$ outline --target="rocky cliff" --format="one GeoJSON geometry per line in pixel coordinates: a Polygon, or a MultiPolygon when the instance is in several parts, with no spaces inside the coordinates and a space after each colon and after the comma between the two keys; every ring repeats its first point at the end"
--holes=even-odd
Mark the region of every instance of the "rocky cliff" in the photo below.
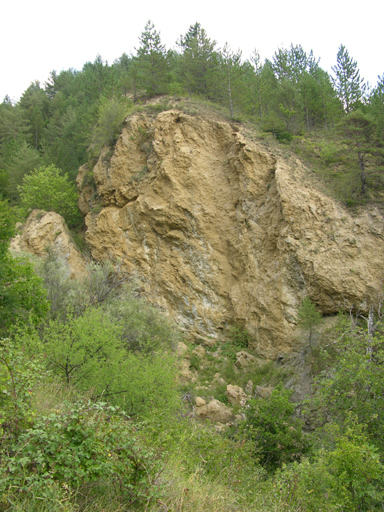
{"type": "Polygon", "coordinates": [[[87,242],[95,259],[117,258],[121,260],[126,271],[140,276],[150,301],[165,309],[185,330],[200,335],[217,337],[231,322],[246,326],[254,338],[254,349],[270,358],[294,345],[297,310],[304,296],[308,295],[324,314],[333,314],[346,304],[354,304],[364,308],[377,297],[384,277],[383,255],[384,243],[382,214],[373,208],[354,218],[341,206],[306,182],[307,173],[298,161],[291,162],[275,156],[261,144],[248,139],[229,123],[191,116],[175,109],[151,117],[140,113],[128,118],[113,152],[105,148],[92,172],[102,206],[94,208],[91,172],[85,167],[81,168],[78,179],[81,209],[86,216],[87,242]]]}

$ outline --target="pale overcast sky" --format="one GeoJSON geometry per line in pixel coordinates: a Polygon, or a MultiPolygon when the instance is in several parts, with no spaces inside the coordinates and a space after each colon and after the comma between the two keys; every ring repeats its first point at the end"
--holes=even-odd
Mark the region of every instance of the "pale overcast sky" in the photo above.
{"type": "Polygon", "coordinates": [[[336,61],[337,49],[342,43],[357,62],[362,76],[372,85],[376,85],[378,76],[384,73],[382,20],[384,13],[383,0],[367,0],[363,3],[351,0],[324,0],[316,3],[305,0],[276,0],[260,2],[255,1],[195,0],[186,3],[174,0],[114,1],[110,2],[95,0],[69,0],[60,3],[49,0],[9,0],[1,6],[0,52],[1,56],[0,103],[7,94],[16,101],[33,80],[39,80],[43,85],[51,71],[72,68],[80,70],[85,62],[94,60],[98,53],[110,64],[124,52],[131,53],[139,44],[138,39],[148,19],[152,20],[167,48],[173,48],[179,36],[186,33],[190,25],[199,22],[210,38],[216,40],[221,48],[227,40],[233,50],[242,49],[244,59],[249,57],[255,47],[260,52],[262,60],[270,58],[280,46],[287,47],[291,44],[301,44],[305,51],[313,50],[316,57],[321,57],[320,65],[329,72],[336,61]]]}

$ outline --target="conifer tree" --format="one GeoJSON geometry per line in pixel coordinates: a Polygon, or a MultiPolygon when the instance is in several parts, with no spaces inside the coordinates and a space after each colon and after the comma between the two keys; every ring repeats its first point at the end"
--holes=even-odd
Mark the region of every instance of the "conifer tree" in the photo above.
{"type": "Polygon", "coordinates": [[[304,328],[309,330],[309,344],[311,345],[312,340],[313,328],[320,323],[321,319],[321,314],[317,309],[315,304],[308,298],[310,297],[305,297],[298,311],[298,324],[304,328]]]}
{"type": "Polygon", "coordinates": [[[234,116],[234,101],[236,93],[236,87],[238,82],[244,71],[241,65],[241,50],[236,51],[238,52],[233,52],[227,42],[222,50],[221,59],[221,63],[223,67],[226,79],[225,78],[226,90],[226,96],[231,118],[235,117],[234,116]]]}
{"type": "Polygon", "coordinates": [[[179,73],[182,84],[190,94],[198,94],[209,95],[210,89],[210,80],[216,60],[216,56],[215,51],[216,41],[211,40],[199,23],[194,23],[189,29],[185,36],[181,36],[178,42],[178,46],[182,49],[182,54],[179,63],[179,73]]]}
{"type": "Polygon", "coordinates": [[[338,96],[342,102],[346,113],[350,112],[358,107],[365,91],[364,80],[360,77],[360,73],[356,63],[349,54],[345,46],[341,45],[339,48],[337,56],[337,64],[331,68],[335,74],[334,83],[338,96]]]}
{"type": "Polygon", "coordinates": [[[167,59],[165,47],[161,42],[160,33],[156,31],[153,24],[149,19],[139,39],[140,45],[137,51],[138,59],[137,65],[138,65],[139,84],[144,88],[149,95],[153,95],[165,93],[167,88],[167,59]]]}
{"type": "Polygon", "coordinates": [[[357,109],[347,114],[338,125],[338,130],[343,137],[343,142],[346,146],[347,150],[347,154],[353,156],[359,174],[361,185],[361,194],[366,196],[368,185],[367,178],[368,172],[372,174],[380,169],[381,171],[381,162],[384,156],[384,151],[377,136],[377,125],[374,119],[360,110],[362,109],[357,109]]]}
{"type": "Polygon", "coordinates": [[[379,138],[384,143],[384,72],[383,75],[378,77],[378,82],[376,88],[372,92],[369,99],[369,104],[368,108],[372,116],[375,120],[377,124],[377,134],[379,138]]]}

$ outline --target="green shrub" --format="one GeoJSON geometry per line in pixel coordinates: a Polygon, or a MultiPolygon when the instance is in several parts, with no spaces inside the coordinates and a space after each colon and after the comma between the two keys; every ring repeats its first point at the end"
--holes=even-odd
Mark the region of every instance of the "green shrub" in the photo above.
{"type": "Polygon", "coordinates": [[[63,175],[61,170],[52,165],[45,167],[40,167],[24,177],[22,185],[18,187],[22,207],[26,213],[31,209],[41,209],[47,211],[53,211],[63,216],[68,226],[72,227],[78,225],[82,220],[82,216],[77,205],[77,193],[75,184],[70,182],[67,175],[63,175]]]}
{"type": "Polygon", "coordinates": [[[95,398],[103,397],[110,402],[122,406],[130,415],[151,416],[161,413],[168,414],[178,406],[175,359],[172,354],[160,351],[144,352],[131,352],[124,339],[124,327],[122,322],[116,322],[102,308],[88,308],[80,317],[68,316],[65,321],[51,320],[38,329],[20,330],[15,337],[17,343],[28,350],[32,354],[44,353],[47,368],[66,382],[83,392],[91,390],[95,398]]]}
{"type": "Polygon", "coordinates": [[[7,334],[12,325],[19,323],[27,323],[30,321],[37,323],[45,317],[49,309],[49,305],[47,301],[47,295],[40,277],[36,275],[33,266],[28,259],[21,257],[13,257],[10,253],[6,253],[3,257],[0,257],[0,334],[7,334]]]}
{"type": "Polygon", "coordinates": [[[251,337],[249,333],[246,328],[236,325],[229,327],[228,335],[229,339],[234,346],[241,348],[248,348],[249,342],[251,341],[251,337]]]}
{"type": "Polygon", "coordinates": [[[381,462],[376,448],[372,446],[359,425],[351,423],[345,434],[336,438],[334,448],[329,451],[319,451],[312,461],[307,460],[284,467],[276,475],[275,483],[278,487],[284,502],[294,510],[313,512],[331,510],[342,510],[352,512],[358,510],[381,510],[383,498],[384,468],[381,462]]]}
{"type": "Polygon", "coordinates": [[[242,484],[241,480],[253,472],[259,475],[264,473],[253,453],[251,444],[245,440],[232,438],[218,433],[213,426],[196,423],[179,422],[171,427],[169,445],[173,447],[175,456],[180,460],[184,469],[191,473],[198,471],[210,477],[228,481],[230,487],[236,487],[242,484]]]}
{"type": "Polygon", "coordinates": [[[245,348],[247,348],[250,340],[250,335],[246,329],[237,325],[229,327],[227,335],[227,339],[222,346],[222,351],[223,355],[233,361],[237,360],[236,359],[236,353],[245,348]]]}
{"type": "Polygon", "coordinates": [[[30,425],[33,420],[33,412],[31,406],[32,391],[37,381],[39,380],[46,374],[40,357],[34,358],[27,357],[23,352],[16,347],[12,340],[3,338],[0,342],[0,434],[2,441],[0,452],[7,449],[7,442],[8,438],[17,437],[22,429],[30,425]]]}
{"type": "Polygon", "coordinates": [[[124,97],[118,98],[101,98],[98,110],[98,119],[92,134],[92,143],[90,149],[91,156],[98,156],[103,146],[113,146],[116,142],[121,132],[124,120],[128,114],[133,102],[124,97]]]}
{"type": "Polygon", "coordinates": [[[9,454],[2,459],[0,469],[0,489],[2,496],[0,503],[4,504],[16,495],[28,495],[43,501],[49,501],[54,493],[56,499],[60,498],[65,501],[75,492],[79,494],[87,493],[87,501],[97,498],[102,491],[113,492],[126,507],[144,503],[148,504],[160,496],[162,490],[157,478],[162,468],[160,455],[145,446],[139,430],[119,409],[102,403],[80,402],[72,405],[67,413],[54,412],[35,421],[34,425],[22,433],[9,449],[9,454]]]}
{"type": "Polygon", "coordinates": [[[320,323],[322,317],[315,304],[310,301],[309,297],[305,297],[302,302],[299,308],[298,313],[298,318],[297,320],[298,324],[309,331],[309,344],[311,347],[312,337],[314,327],[320,323]]]}
{"type": "Polygon", "coordinates": [[[267,470],[272,471],[276,469],[284,463],[300,459],[302,455],[308,452],[309,446],[306,438],[302,430],[302,423],[299,419],[294,417],[295,405],[288,400],[292,394],[291,390],[284,389],[280,384],[273,391],[269,398],[261,399],[250,401],[246,410],[246,420],[239,428],[244,430],[244,435],[254,443],[254,454],[259,458],[260,462],[267,470]]]}
{"type": "Polygon", "coordinates": [[[327,423],[329,416],[344,429],[350,411],[354,414],[360,424],[366,426],[366,433],[374,444],[383,451],[384,447],[384,341],[379,334],[370,339],[367,335],[357,329],[352,329],[344,323],[340,325],[339,340],[336,344],[332,344],[326,351],[332,350],[333,360],[330,364],[315,380],[313,389],[314,393],[308,403],[308,410],[312,412],[320,423],[327,423]],[[367,348],[372,348],[373,354],[368,353],[367,348]]]}

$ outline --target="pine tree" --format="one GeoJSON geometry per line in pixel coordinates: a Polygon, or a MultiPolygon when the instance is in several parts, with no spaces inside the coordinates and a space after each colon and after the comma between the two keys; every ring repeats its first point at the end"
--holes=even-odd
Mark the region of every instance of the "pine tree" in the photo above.
{"type": "Polygon", "coordinates": [[[356,63],[350,56],[346,48],[341,44],[337,56],[337,65],[332,67],[332,69],[336,76],[333,81],[338,95],[343,104],[346,113],[350,112],[358,107],[364,94],[365,90],[364,80],[360,77],[360,73],[356,63]]]}
{"type": "Polygon", "coordinates": [[[138,59],[137,63],[139,80],[140,87],[143,87],[150,96],[161,94],[166,92],[168,80],[167,75],[167,59],[165,47],[161,42],[160,33],[156,31],[152,22],[148,21],[139,39],[140,45],[137,51],[138,59]]]}
{"type": "Polygon", "coordinates": [[[216,55],[215,51],[216,41],[211,40],[199,23],[194,23],[189,29],[185,36],[181,36],[177,44],[181,48],[182,52],[179,62],[179,72],[181,83],[190,94],[202,94],[208,97],[211,89],[210,79],[216,62],[216,55]]]}
{"type": "Polygon", "coordinates": [[[308,298],[310,297],[305,297],[299,309],[298,314],[298,324],[304,328],[309,330],[309,344],[311,345],[313,330],[313,328],[321,322],[321,314],[317,309],[315,304],[308,298]]]}
{"type": "Polygon", "coordinates": [[[366,195],[368,186],[367,177],[368,172],[371,174],[381,170],[381,162],[384,156],[384,151],[377,136],[377,125],[374,119],[360,110],[356,109],[345,116],[338,126],[338,130],[343,137],[343,142],[346,146],[347,150],[347,154],[353,156],[357,166],[361,184],[361,195],[366,195]]]}
{"type": "Polygon", "coordinates": [[[384,141],[384,74],[380,77],[379,75],[377,85],[372,92],[370,96],[369,101],[368,108],[370,113],[377,123],[377,134],[383,143],[384,141]]]}
{"type": "Polygon", "coordinates": [[[236,87],[239,80],[244,72],[244,70],[241,65],[241,50],[236,51],[238,52],[233,52],[227,42],[222,50],[221,59],[221,64],[223,68],[225,76],[226,92],[226,96],[229,108],[231,118],[235,117],[234,116],[234,99],[236,95],[236,87]]]}

